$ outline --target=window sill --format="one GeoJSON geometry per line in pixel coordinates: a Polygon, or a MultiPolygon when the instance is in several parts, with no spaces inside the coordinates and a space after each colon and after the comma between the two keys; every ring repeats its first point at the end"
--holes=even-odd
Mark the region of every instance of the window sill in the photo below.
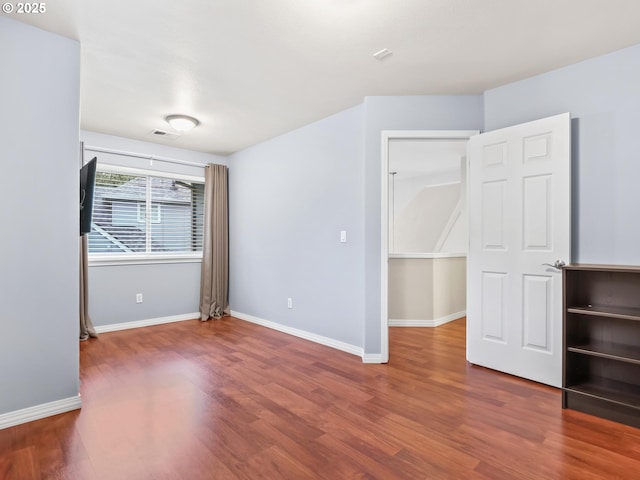
{"type": "Polygon", "coordinates": [[[89,255],[88,262],[89,267],[111,266],[130,265],[164,264],[189,263],[202,263],[202,254],[191,255],[186,254],[184,255],[147,255],[143,256],[129,255],[89,255]]]}

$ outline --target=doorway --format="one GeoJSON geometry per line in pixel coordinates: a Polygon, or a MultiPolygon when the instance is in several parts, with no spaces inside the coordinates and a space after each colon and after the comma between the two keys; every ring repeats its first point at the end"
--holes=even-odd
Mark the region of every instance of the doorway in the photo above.
{"type": "Polygon", "coordinates": [[[382,223],[381,294],[382,360],[388,362],[388,326],[435,326],[464,316],[466,257],[466,189],[464,185],[466,161],[466,142],[478,131],[382,131],[382,223]],[[457,284],[458,290],[449,287],[457,284]]]}

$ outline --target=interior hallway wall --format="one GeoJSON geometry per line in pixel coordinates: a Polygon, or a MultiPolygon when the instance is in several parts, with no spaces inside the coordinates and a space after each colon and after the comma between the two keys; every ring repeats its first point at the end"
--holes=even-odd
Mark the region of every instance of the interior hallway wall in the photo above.
{"type": "Polygon", "coordinates": [[[366,97],[364,102],[365,212],[365,335],[364,343],[365,353],[373,356],[381,354],[381,181],[381,134],[383,130],[482,130],[483,122],[483,99],[481,95],[470,95],[466,96],[416,96],[394,97],[366,97]]]}
{"type": "Polygon", "coordinates": [[[336,340],[361,350],[363,341],[364,255],[364,168],[362,154],[363,106],[357,106],[237,153],[229,157],[230,227],[230,303],[233,311],[336,340]],[[347,243],[340,243],[341,230],[347,231],[347,243]],[[287,298],[292,298],[293,308],[287,308],[287,298]]]}
{"type": "Polygon", "coordinates": [[[0,16],[0,153],[4,179],[0,193],[0,223],[3,229],[0,241],[2,256],[0,273],[0,414],[68,399],[76,399],[79,406],[79,157],[80,46],[78,42],[0,16]]]}

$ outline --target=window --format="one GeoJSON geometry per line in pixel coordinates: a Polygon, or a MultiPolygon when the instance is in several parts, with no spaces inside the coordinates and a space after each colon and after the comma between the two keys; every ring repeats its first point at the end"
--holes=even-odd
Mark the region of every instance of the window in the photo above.
{"type": "Polygon", "coordinates": [[[144,171],[98,164],[95,187],[92,230],[89,236],[89,254],[93,257],[110,257],[114,259],[134,258],[201,256],[203,236],[204,192],[203,179],[173,174],[169,176],[159,172],[148,173],[144,171]]]}
{"type": "MultiPolygon", "coordinates": [[[[161,205],[151,203],[151,223],[154,224],[161,223],[160,217],[161,211],[161,205]]],[[[138,223],[146,223],[146,211],[147,209],[145,204],[139,203],[138,206],[138,223]]]]}

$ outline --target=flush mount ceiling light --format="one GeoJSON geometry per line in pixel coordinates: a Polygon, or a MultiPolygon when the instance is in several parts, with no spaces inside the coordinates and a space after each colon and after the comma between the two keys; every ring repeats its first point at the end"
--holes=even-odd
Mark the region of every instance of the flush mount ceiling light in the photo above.
{"type": "Polygon", "coordinates": [[[196,119],[190,116],[184,115],[180,115],[176,114],[174,115],[170,115],[165,118],[168,123],[176,130],[181,132],[185,132],[190,130],[196,127],[200,122],[196,119]]]}

